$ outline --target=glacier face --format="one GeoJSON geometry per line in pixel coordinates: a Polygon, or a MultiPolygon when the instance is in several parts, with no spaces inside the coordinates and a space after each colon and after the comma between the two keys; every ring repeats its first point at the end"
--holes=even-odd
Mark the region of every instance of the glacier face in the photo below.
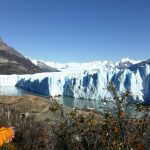
{"type": "Polygon", "coordinates": [[[0,75],[0,86],[16,86],[30,91],[39,93],[44,94],[50,96],[57,96],[59,95],[85,99],[93,99],[98,100],[105,97],[109,97],[110,96],[107,90],[107,86],[110,81],[112,81],[115,85],[118,91],[123,92],[126,90],[130,90],[132,95],[133,100],[139,100],[144,101],[150,103],[150,61],[146,62],[142,62],[128,69],[120,69],[116,67],[101,67],[96,69],[85,70],[87,71],[82,70],[57,72],[47,73],[40,73],[32,75],[0,75]]]}
{"type": "Polygon", "coordinates": [[[35,92],[41,93],[46,95],[53,96],[61,95],[66,96],[77,98],[89,99],[93,99],[98,100],[105,97],[109,96],[109,94],[107,90],[107,86],[110,81],[112,81],[115,85],[118,91],[122,92],[126,90],[130,90],[133,100],[139,100],[144,101],[149,103],[150,101],[150,66],[149,64],[145,64],[144,66],[139,67],[136,71],[132,71],[128,69],[122,70],[116,69],[118,68],[106,69],[100,69],[97,71],[91,71],[69,72],[45,73],[30,75],[19,76],[16,85],[18,87],[35,92]]]}
{"type": "Polygon", "coordinates": [[[19,80],[19,76],[15,75],[0,75],[0,86],[15,86],[18,80],[19,80]]]}

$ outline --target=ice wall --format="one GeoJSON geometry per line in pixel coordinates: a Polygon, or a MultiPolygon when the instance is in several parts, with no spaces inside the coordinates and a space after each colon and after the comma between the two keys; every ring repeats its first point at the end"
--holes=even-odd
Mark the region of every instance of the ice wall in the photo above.
{"type": "Polygon", "coordinates": [[[93,99],[98,100],[101,98],[105,98],[103,97],[108,96],[108,92],[106,87],[109,82],[112,81],[116,86],[118,91],[122,92],[126,90],[130,90],[134,100],[143,100],[146,102],[150,102],[150,65],[146,64],[145,65],[140,67],[133,71],[126,69],[123,71],[121,71],[117,69],[99,69],[99,71],[92,72],[86,71],[78,72],[74,73],[70,72],[63,73],[65,72],[49,73],[43,73],[32,75],[24,75],[20,76],[16,75],[4,76],[6,75],[0,76],[0,86],[15,86],[20,87],[24,89],[39,93],[40,93],[51,96],[55,96],[60,95],[86,99],[93,99]]]}
{"type": "Polygon", "coordinates": [[[106,87],[109,82],[113,81],[119,91],[122,92],[126,90],[130,90],[134,100],[144,100],[148,102],[150,98],[150,66],[146,64],[145,66],[139,68],[135,71],[131,71],[127,69],[123,71],[121,71],[117,69],[107,70],[99,69],[99,71],[94,72],[90,72],[84,71],[86,72],[70,73],[66,73],[60,72],[56,73],[52,73],[37,75],[39,74],[28,76],[28,78],[23,78],[18,81],[16,85],[17,86],[25,89],[44,94],[52,96],[59,95],[69,96],[71,97],[89,99],[94,99],[98,100],[107,96],[108,96],[108,92],[106,87]]]}

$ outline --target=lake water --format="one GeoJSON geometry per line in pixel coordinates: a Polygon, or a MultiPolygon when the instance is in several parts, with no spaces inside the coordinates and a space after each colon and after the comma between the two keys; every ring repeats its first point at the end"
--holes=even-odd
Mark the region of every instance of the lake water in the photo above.
{"type": "Polygon", "coordinates": [[[35,93],[25,90],[15,87],[0,86],[0,95],[15,96],[19,96],[32,95],[39,96],[43,96],[43,95],[36,93],[35,93]]]}
{"type": "MultiPolygon", "coordinates": [[[[105,106],[101,101],[95,100],[78,99],[67,97],[60,97],[59,96],[58,101],[66,106],[74,108],[85,108],[92,109],[96,110],[101,111],[107,110],[106,104],[105,106]]],[[[42,96],[46,96],[44,95],[28,91],[15,87],[0,87],[0,95],[15,96],[22,96],[29,95],[42,96]]],[[[135,110],[135,105],[130,105],[132,106],[129,106],[128,112],[130,116],[130,117],[134,117],[138,115],[140,117],[142,114],[141,113],[137,114],[137,112],[135,110]]],[[[109,105],[109,109],[110,107],[112,111],[114,109],[114,105],[113,102],[110,102],[109,105]]]]}
{"type": "MultiPolygon", "coordinates": [[[[67,106],[70,107],[84,108],[95,109],[101,109],[102,107],[102,103],[98,102],[100,101],[94,100],[90,100],[80,99],[76,99],[68,97],[60,97],[58,98],[60,102],[61,103],[62,103],[67,106]]],[[[0,95],[15,96],[22,96],[29,95],[42,96],[46,96],[44,95],[32,92],[25,90],[15,87],[0,87],[0,95]]]]}

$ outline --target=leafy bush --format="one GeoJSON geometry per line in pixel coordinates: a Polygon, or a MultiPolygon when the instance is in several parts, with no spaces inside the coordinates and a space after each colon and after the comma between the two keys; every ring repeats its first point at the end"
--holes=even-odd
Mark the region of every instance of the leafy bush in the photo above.
{"type": "Polygon", "coordinates": [[[66,149],[70,150],[71,149],[75,150],[82,149],[91,150],[91,149],[95,150],[99,149],[103,150],[128,150],[137,149],[141,150],[143,149],[147,149],[150,142],[148,136],[150,136],[150,118],[147,113],[149,110],[148,106],[144,107],[137,103],[137,111],[143,111],[144,117],[139,119],[137,118],[129,118],[127,110],[128,106],[127,99],[130,95],[129,91],[119,94],[112,83],[108,84],[108,89],[111,93],[113,99],[115,103],[116,109],[115,114],[114,111],[108,106],[109,100],[105,98],[103,101],[106,103],[107,111],[102,114],[99,112],[95,113],[95,111],[89,112],[85,111],[79,114],[80,110],[75,110],[66,116],[62,122],[58,126],[54,128],[55,132],[55,139],[57,139],[56,146],[57,149],[62,149],[66,150],[66,149]]]}
{"type": "MultiPolygon", "coordinates": [[[[15,131],[15,137],[11,143],[5,145],[0,149],[11,150],[92,150],[141,150],[148,149],[150,144],[150,127],[149,106],[144,106],[140,104],[136,105],[137,112],[141,112],[144,116],[141,118],[131,118],[128,114],[128,107],[130,107],[127,102],[127,100],[130,95],[129,91],[119,94],[111,82],[108,86],[108,90],[111,92],[113,100],[115,104],[115,111],[109,108],[109,99],[105,98],[103,101],[106,105],[106,111],[100,112],[93,110],[85,110],[75,109],[71,112],[66,113],[65,109],[55,99],[50,102],[49,110],[54,116],[55,113],[60,114],[59,120],[57,117],[51,121],[47,122],[40,122],[35,119],[32,115],[26,116],[26,114],[20,114],[16,109],[9,106],[3,106],[0,115],[0,126],[13,126],[15,131]]],[[[30,113],[30,110],[27,111],[30,113]]]]}
{"type": "MultiPolygon", "coordinates": [[[[39,122],[35,120],[34,116],[26,115],[29,113],[30,115],[30,110],[27,111],[29,112],[23,113],[18,112],[15,108],[8,105],[4,105],[6,106],[3,106],[0,115],[0,126],[13,126],[15,131],[15,136],[12,142],[8,144],[7,143],[3,145],[0,149],[5,150],[47,150],[51,149],[51,145],[53,144],[53,142],[51,143],[51,135],[49,132],[49,126],[43,122],[39,122]]],[[[1,138],[1,134],[0,136],[1,138]]]]}

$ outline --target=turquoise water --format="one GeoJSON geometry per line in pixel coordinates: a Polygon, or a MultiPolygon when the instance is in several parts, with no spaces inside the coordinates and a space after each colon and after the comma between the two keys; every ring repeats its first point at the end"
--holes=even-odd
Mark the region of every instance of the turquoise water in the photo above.
{"type": "MultiPolygon", "coordinates": [[[[77,99],[72,98],[68,97],[59,97],[60,104],[61,103],[62,103],[67,106],[69,107],[84,108],[95,109],[99,109],[103,106],[102,105],[99,101],[93,100],[77,99]]],[[[44,95],[32,92],[25,90],[15,87],[0,87],[0,95],[15,96],[22,96],[29,95],[42,96],[46,96],[44,95]]]]}
{"type": "Polygon", "coordinates": [[[45,96],[37,93],[36,93],[25,90],[15,87],[0,86],[0,95],[15,96],[21,96],[30,95],[41,96],[45,96]]]}
{"type": "MultiPolygon", "coordinates": [[[[95,100],[78,99],[67,97],[60,97],[59,96],[58,101],[66,106],[74,108],[87,108],[92,110],[92,109],[100,111],[103,111],[108,109],[108,107],[112,109],[110,110],[115,110],[114,105],[113,101],[112,103],[111,101],[107,106],[102,103],[101,101],[95,100]]],[[[15,87],[0,87],[0,95],[15,96],[22,96],[29,95],[42,96],[46,96],[44,95],[43,95],[36,93],[28,91],[15,87]]],[[[135,110],[135,105],[133,106],[129,106],[128,111],[129,115],[134,117],[138,115],[139,117],[143,114],[137,114],[137,112],[135,110]]]]}
{"type": "Polygon", "coordinates": [[[90,100],[82,99],[78,99],[67,97],[61,97],[59,98],[60,102],[69,107],[80,108],[80,109],[83,108],[93,109],[97,110],[105,108],[105,105],[101,102],[97,100],[90,100]]]}

